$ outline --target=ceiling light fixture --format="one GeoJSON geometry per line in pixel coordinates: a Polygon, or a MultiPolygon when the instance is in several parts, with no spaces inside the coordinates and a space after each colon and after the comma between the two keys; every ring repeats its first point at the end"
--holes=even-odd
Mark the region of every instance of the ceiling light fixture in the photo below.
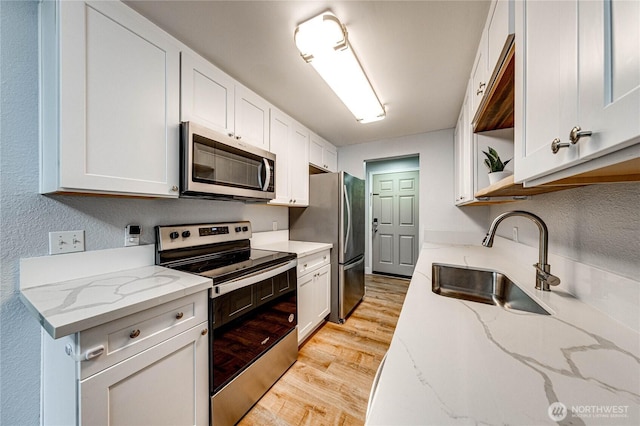
{"type": "Polygon", "coordinates": [[[381,120],[386,116],[384,108],[379,100],[352,49],[348,40],[346,28],[332,12],[328,11],[298,25],[294,34],[295,43],[303,59],[312,65],[319,74],[353,114],[359,123],[366,123],[381,120]]]}

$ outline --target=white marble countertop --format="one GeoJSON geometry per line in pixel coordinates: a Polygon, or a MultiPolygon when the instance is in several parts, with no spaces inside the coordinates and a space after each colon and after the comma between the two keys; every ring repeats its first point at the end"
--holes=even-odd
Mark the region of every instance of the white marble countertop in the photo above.
{"type": "MultiPolygon", "coordinates": [[[[493,248],[465,245],[425,244],[422,249],[370,408],[366,425],[522,424],[526,425],[558,424],[640,425],[640,333],[577,299],[565,290],[572,283],[564,282],[550,292],[541,292],[534,289],[534,270],[531,265],[537,261],[537,256],[523,260],[516,250],[522,246],[497,238],[493,248]],[[508,311],[498,307],[440,296],[431,291],[431,267],[433,262],[494,269],[504,273],[553,315],[548,316],[508,311]],[[552,403],[563,403],[566,411],[555,411],[558,416],[553,420],[549,410],[552,403]],[[561,422],[561,414],[567,415],[561,422]]],[[[639,300],[636,285],[631,302],[637,308],[639,300]]],[[[640,323],[636,310],[635,320],[640,323]]]]}
{"type": "MultiPolygon", "coordinates": [[[[85,277],[38,284],[21,283],[21,298],[23,302],[44,328],[54,339],[87,329],[206,289],[213,285],[210,279],[154,265],[146,265],[135,268],[111,272],[85,277]]],[[[25,277],[34,275],[33,270],[44,262],[58,262],[60,268],[67,267],[63,262],[69,262],[70,255],[62,255],[67,257],[60,260],[48,257],[28,259],[22,267],[21,274],[25,277]]],[[[76,259],[85,259],[85,262],[92,262],[90,251],[90,256],[80,254],[76,259]]],[[[120,250],[127,255],[136,252],[120,250]]],[[[139,263],[147,262],[146,258],[139,263]]],[[[106,255],[102,255],[103,262],[106,255]]]]}
{"type": "Polygon", "coordinates": [[[280,241],[263,244],[259,244],[253,245],[253,248],[284,252],[297,253],[298,258],[306,256],[330,249],[332,248],[332,244],[328,243],[309,242],[301,241],[285,240],[287,241],[280,241]]]}

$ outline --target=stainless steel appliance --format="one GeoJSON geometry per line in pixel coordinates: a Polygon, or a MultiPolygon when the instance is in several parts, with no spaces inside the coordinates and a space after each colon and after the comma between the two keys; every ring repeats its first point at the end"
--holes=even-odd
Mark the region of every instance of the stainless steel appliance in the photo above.
{"type": "Polygon", "coordinates": [[[181,179],[180,196],[220,199],[230,199],[262,201],[275,198],[275,154],[264,150],[192,122],[183,122],[181,128],[181,179]]]}
{"type": "Polygon", "coordinates": [[[251,226],[249,222],[195,224],[180,226],[156,226],[156,264],[212,278],[209,307],[210,337],[210,371],[211,423],[217,426],[233,425],[244,416],[247,412],[297,359],[297,261],[296,254],[250,249],[251,226]]]}
{"type": "Polygon", "coordinates": [[[290,240],[332,243],[331,259],[332,269],[331,312],[328,320],[341,324],[364,296],[364,244],[365,222],[365,202],[364,181],[344,172],[317,174],[310,176],[309,206],[305,208],[290,208],[289,225],[290,240]]]}

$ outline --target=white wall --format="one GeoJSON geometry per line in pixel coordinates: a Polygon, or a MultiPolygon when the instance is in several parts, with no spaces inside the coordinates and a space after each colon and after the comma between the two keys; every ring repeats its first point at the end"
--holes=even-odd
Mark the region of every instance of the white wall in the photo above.
{"type": "MultiPolygon", "coordinates": [[[[490,212],[491,219],[503,212],[511,210],[523,210],[531,212],[541,217],[549,228],[549,252],[638,281],[640,276],[640,183],[611,184],[594,185],[533,196],[530,200],[500,205],[492,206],[490,212]]],[[[522,243],[534,247],[538,246],[538,228],[526,218],[507,218],[500,226],[498,234],[511,239],[513,225],[518,227],[519,239],[522,243]]]]}
{"type": "Polygon", "coordinates": [[[271,231],[273,221],[277,221],[280,229],[288,229],[288,208],[206,200],[165,200],[131,199],[73,196],[43,196],[38,194],[38,42],[37,1],[0,1],[1,102],[0,135],[0,257],[0,425],[39,425],[40,369],[40,327],[36,319],[29,314],[19,300],[19,284],[18,267],[20,258],[47,255],[49,231],[84,229],[86,233],[86,250],[93,250],[122,247],[124,239],[124,227],[131,222],[143,225],[142,243],[155,243],[153,226],[163,224],[235,220],[251,220],[254,231],[271,231]]]}
{"type": "Polygon", "coordinates": [[[420,170],[420,198],[419,203],[420,247],[424,241],[424,234],[428,231],[448,231],[485,233],[488,220],[488,209],[483,206],[460,208],[454,206],[453,129],[438,131],[342,147],[338,151],[338,168],[361,178],[365,178],[364,162],[402,156],[418,155],[420,170]]]}

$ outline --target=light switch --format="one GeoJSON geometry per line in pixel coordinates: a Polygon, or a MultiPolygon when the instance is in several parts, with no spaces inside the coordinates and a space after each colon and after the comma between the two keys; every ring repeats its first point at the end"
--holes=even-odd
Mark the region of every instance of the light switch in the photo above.
{"type": "Polygon", "coordinates": [[[51,255],[75,252],[81,252],[85,250],[84,230],[78,230],[76,231],[63,231],[49,232],[49,254],[51,255]]]}

